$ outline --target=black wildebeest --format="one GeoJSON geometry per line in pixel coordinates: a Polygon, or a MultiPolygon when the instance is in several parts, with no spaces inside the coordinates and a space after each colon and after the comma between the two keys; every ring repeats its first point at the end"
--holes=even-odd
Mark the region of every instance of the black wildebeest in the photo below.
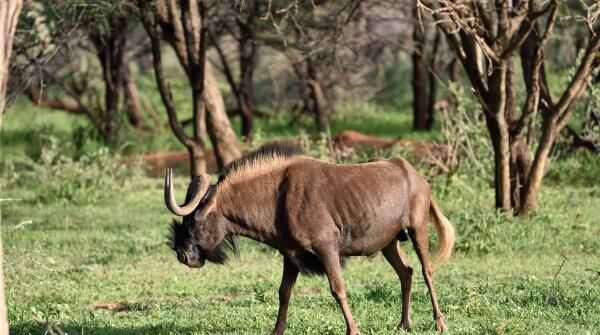
{"type": "Polygon", "coordinates": [[[272,334],[283,334],[291,291],[299,273],[325,274],[329,281],[331,292],[341,307],[347,327],[347,334],[359,334],[347,301],[341,270],[344,258],[348,256],[372,255],[380,251],[400,277],[402,294],[402,314],[400,327],[410,328],[410,298],[412,269],[398,247],[398,240],[404,238],[407,230],[422,266],[422,271],[430,296],[437,330],[442,331],[446,328],[434,291],[432,266],[429,257],[428,221],[431,215],[439,236],[439,245],[436,257],[438,266],[450,256],[454,242],[454,230],[431,197],[430,185],[404,158],[378,159],[362,164],[341,165],[320,161],[304,155],[300,149],[284,144],[269,144],[227,166],[216,185],[211,185],[209,175],[196,177],[189,185],[185,205],[176,205],[172,184],[172,173],[168,169],[165,181],[165,200],[167,207],[176,215],[184,217],[182,223],[172,222],[169,244],[182,264],[197,268],[203,266],[206,260],[217,263],[226,262],[228,248],[237,252],[235,236],[240,235],[262,242],[279,250],[284,258],[283,276],[279,292],[280,305],[276,324],[272,334]]]}

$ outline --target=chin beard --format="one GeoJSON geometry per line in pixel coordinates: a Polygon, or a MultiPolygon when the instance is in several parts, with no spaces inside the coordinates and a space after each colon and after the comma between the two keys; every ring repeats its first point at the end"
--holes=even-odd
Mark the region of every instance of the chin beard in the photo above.
{"type": "Polygon", "coordinates": [[[213,250],[204,254],[205,258],[209,261],[213,263],[220,264],[224,264],[228,262],[229,258],[229,254],[232,253],[236,259],[239,259],[239,248],[236,236],[234,235],[227,235],[221,243],[213,250]]]}

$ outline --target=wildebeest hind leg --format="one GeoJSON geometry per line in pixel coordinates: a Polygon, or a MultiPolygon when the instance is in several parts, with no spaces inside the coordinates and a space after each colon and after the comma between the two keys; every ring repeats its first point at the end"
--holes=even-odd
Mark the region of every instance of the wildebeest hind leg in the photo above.
{"type": "Polygon", "coordinates": [[[430,297],[433,309],[433,315],[436,326],[436,330],[442,332],[446,330],[446,327],[443,316],[438,304],[433,283],[433,271],[430,259],[429,258],[429,240],[427,222],[429,213],[425,212],[421,215],[415,215],[411,217],[411,223],[414,228],[408,228],[409,235],[418,257],[422,266],[422,273],[429,292],[430,297]]]}
{"type": "Polygon", "coordinates": [[[340,260],[338,251],[326,246],[326,249],[317,251],[318,255],[321,259],[322,264],[329,281],[331,292],[342,310],[347,328],[346,335],[359,335],[358,329],[353,319],[347,300],[344,282],[342,276],[340,260]]]}
{"type": "Polygon", "coordinates": [[[402,329],[409,330],[411,326],[410,313],[410,306],[412,278],[413,269],[410,266],[405,255],[403,255],[402,251],[398,249],[398,242],[395,240],[382,249],[382,253],[386,259],[394,269],[399,277],[401,283],[402,297],[402,314],[401,321],[399,325],[402,329]]]}
{"type": "Polygon", "coordinates": [[[271,335],[281,335],[284,333],[287,314],[291,293],[299,272],[298,268],[286,257],[284,257],[284,267],[283,271],[282,280],[279,290],[279,309],[276,324],[274,329],[271,335]]]}

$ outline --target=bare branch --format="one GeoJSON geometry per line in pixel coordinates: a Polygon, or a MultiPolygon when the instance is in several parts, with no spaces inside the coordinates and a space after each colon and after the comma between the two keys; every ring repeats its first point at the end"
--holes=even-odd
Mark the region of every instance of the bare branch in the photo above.
{"type": "Polygon", "coordinates": [[[544,33],[538,44],[533,63],[530,75],[531,75],[530,81],[531,87],[528,91],[526,102],[521,115],[514,130],[514,136],[519,139],[529,119],[538,109],[540,99],[541,87],[541,72],[540,70],[544,62],[544,51],[555,25],[558,14],[558,2],[554,0],[552,4],[544,33]]]}
{"type": "Polygon", "coordinates": [[[170,127],[175,135],[181,143],[189,147],[193,147],[195,142],[184,132],[177,118],[177,114],[170,89],[163,72],[160,45],[160,40],[158,32],[156,28],[157,23],[155,18],[153,23],[151,19],[152,14],[148,4],[143,0],[138,0],[138,6],[140,10],[140,18],[144,27],[150,38],[153,56],[153,63],[156,80],[162,100],[167,112],[170,127]]]}

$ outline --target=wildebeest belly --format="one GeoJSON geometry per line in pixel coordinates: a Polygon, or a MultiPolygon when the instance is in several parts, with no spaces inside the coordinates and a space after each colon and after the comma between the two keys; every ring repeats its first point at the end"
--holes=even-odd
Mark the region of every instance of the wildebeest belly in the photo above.
{"type": "Polygon", "coordinates": [[[368,223],[363,223],[368,228],[353,226],[351,231],[348,229],[341,234],[340,238],[340,250],[343,255],[347,256],[370,255],[377,253],[379,251],[393,240],[397,238],[402,228],[401,220],[396,219],[396,220],[386,222],[368,223]]]}
{"type": "Polygon", "coordinates": [[[403,223],[407,222],[405,215],[404,207],[396,198],[394,202],[385,199],[377,204],[371,204],[371,206],[355,207],[342,219],[338,221],[338,225],[340,232],[340,249],[341,253],[348,256],[359,255],[370,255],[379,251],[397,237],[403,227],[403,223]]]}
{"type": "MultiPolygon", "coordinates": [[[[325,275],[325,270],[321,261],[318,256],[308,251],[301,251],[296,253],[292,256],[286,255],[301,273],[309,275],[325,275]]],[[[340,255],[340,264],[343,268],[346,259],[344,255],[340,255]]]]}

